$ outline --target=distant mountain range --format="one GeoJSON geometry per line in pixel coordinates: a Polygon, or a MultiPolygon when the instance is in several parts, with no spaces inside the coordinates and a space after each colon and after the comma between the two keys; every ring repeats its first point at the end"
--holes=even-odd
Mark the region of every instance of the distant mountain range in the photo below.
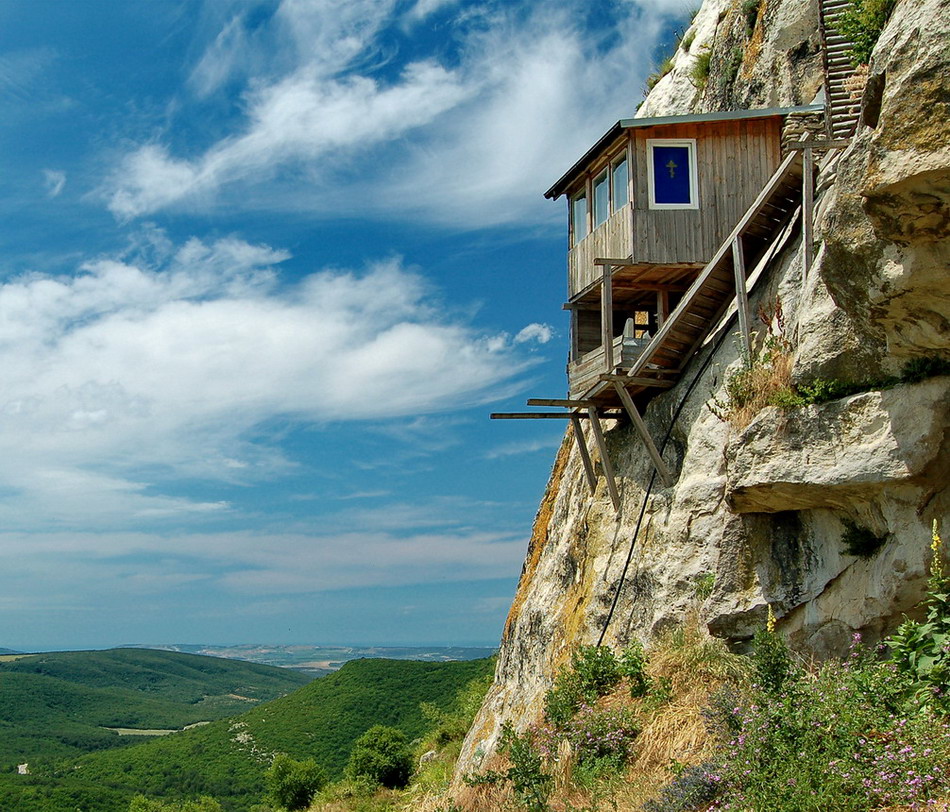
{"type": "Polygon", "coordinates": [[[324,675],[337,670],[348,661],[367,658],[376,658],[433,662],[465,661],[486,658],[495,652],[494,647],[379,647],[249,644],[226,646],[191,644],[143,645],[129,647],[194,654],[238,660],[299,670],[312,675],[324,675]]]}

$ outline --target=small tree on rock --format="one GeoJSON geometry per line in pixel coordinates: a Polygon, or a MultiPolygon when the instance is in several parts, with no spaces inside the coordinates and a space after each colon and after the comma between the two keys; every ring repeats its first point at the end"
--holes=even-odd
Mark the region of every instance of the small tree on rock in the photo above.
{"type": "Polygon", "coordinates": [[[347,775],[352,778],[366,777],[388,788],[401,788],[406,786],[411,775],[413,761],[406,735],[398,729],[377,724],[368,730],[355,742],[346,770],[347,775]]]}

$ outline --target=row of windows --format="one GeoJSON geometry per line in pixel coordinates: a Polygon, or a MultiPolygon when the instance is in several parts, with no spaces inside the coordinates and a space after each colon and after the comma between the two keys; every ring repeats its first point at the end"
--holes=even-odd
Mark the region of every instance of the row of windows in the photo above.
{"type": "MultiPolygon", "coordinates": [[[[647,139],[647,178],[649,190],[649,209],[698,209],[695,139],[647,139]]],[[[627,155],[625,151],[606,166],[593,180],[590,186],[591,207],[588,200],[587,187],[569,199],[572,241],[576,244],[587,236],[590,228],[596,228],[607,220],[609,216],[627,204],[630,198],[630,179],[627,155]]]]}

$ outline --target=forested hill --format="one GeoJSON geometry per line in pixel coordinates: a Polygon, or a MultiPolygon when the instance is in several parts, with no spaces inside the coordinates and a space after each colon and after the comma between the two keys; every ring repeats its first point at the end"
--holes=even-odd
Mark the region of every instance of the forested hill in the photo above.
{"type": "Polygon", "coordinates": [[[309,676],[283,669],[209,657],[158,651],[118,649],[0,656],[0,772],[10,772],[21,764],[80,755],[89,751],[122,746],[142,739],[117,732],[178,730],[192,724],[211,721],[242,712],[249,707],[293,691],[309,681],[309,676]]]}
{"type": "Polygon", "coordinates": [[[164,798],[191,797],[202,794],[214,796],[229,810],[245,810],[260,802],[264,793],[263,775],[276,753],[289,753],[295,758],[315,758],[334,778],[341,774],[355,739],[376,723],[400,728],[412,740],[422,735],[431,725],[420,705],[425,702],[445,711],[452,706],[461,689],[472,680],[491,674],[492,660],[436,663],[366,659],[349,662],[335,673],[313,681],[293,693],[254,708],[241,715],[135,745],[40,767],[29,776],[0,775],[0,810],[32,812],[80,808],[88,812],[126,812],[130,798],[137,793],[164,798]]]}

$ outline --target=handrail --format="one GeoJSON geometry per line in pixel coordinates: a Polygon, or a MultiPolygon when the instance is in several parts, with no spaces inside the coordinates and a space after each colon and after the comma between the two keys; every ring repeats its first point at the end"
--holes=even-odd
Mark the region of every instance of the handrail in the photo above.
{"type": "Polygon", "coordinates": [[[760,212],[768,200],[785,179],[795,164],[801,161],[801,153],[791,152],[778,168],[732,231],[724,240],[714,256],[694,281],[681,300],[635,363],[627,373],[628,377],[636,377],[640,375],[655,353],[661,346],[686,310],[693,302],[718,265],[732,248],[733,241],[742,236],[749,224],[760,212]]]}

